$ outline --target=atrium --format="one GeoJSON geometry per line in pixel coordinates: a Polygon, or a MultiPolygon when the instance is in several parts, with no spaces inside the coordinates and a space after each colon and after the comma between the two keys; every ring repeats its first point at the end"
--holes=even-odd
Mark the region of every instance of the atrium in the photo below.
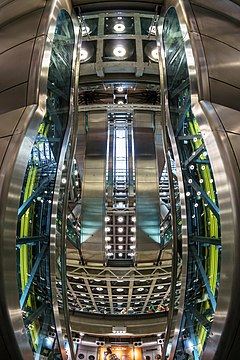
{"type": "Polygon", "coordinates": [[[239,357],[240,319],[239,282],[240,231],[239,212],[240,149],[239,145],[240,81],[240,0],[170,0],[120,1],[110,0],[0,0],[0,201],[0,239],[1,315],[0,340],[1,359],[10,360],[189,360],[235,360],[239,357]]]}

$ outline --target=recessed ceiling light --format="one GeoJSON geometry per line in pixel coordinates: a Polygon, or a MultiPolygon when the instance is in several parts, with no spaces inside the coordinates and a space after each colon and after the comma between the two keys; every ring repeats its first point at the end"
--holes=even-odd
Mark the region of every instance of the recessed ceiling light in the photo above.
{"type": "Polygon", "coordinates": [[[118,92],[123,92],[123,87],[121,86],[120,85],[117,89],[118,92]]]}
{"type": "Polygon", "coordinates": [[[134,222],[136,221],[136,217],[134,216],[130,219],[134,222]]]}
{"type": "Polygon", "coordinates": [[[118,230],[119,233],[122,233],[123,232],[123,228],[121,227],[119,227],[118,230]]]}
{"type": "Polygon", "coordinates": [[[136,232],[136,228],[135,227],[131,227],[131,232],[136,232]]]}
{"type": "Polygon", "coordinates": [[[106,216],[105,219],[106,222],[110,221],[110,217],[108,216],[106,216]]]}
{"type": "Polygon", "coordinates": [[[118,222],[123,222],[124,218],[121,216],[118,217],[118,222]]]}
{"type": "Polygon", "coordinates": [[[164,286],[162,285],[161,285],[156,288],[160,290],[164,288],[164,286]]]}
{"type": "Polygon", "coordinates": [[[90,27],[86,26],[82,26],[82,36],[84,36],[88,35],[90,31],[90,27]]]}
{"type": "Polygon", "coordinates": [[[133,243],[136,239],[136,238],[132,236],[131,238],[130,236],[130,239],[133,243]]]}
{"type": "Polygon", "coordinates": [[[110,236],[106,236],[105,239],[106,241],[110,241],[111,239],[111,237],[110,236]]]}
{"type": "Polygon", "coordinates": [[[116,46],[113,50],[113,53],[115,56],[120,58],[125,56],[126,54],[126,49],[121,45],[116,46]]]}
{"type": "Polygon", "coordinates": [[[123,237],[118,237],[118,241],[121,242],[123,241],[123,237]]]}
{"type": "Polygon", "coordinates": [[[117,296],[117,299],[123,299],[123,296],[117,296]]]}
{"type": "Polygon", "coordinates": [[[99,291],[103,291],[103,288],[99,287],[97,287],[96,290],[99,291]]]}
{"type": "Polygon", "coordinates": [[[148,30],[151,35],[156,35],[156,27],[157,26],[153,25],[149,27],[149,30],[148,30]]]}
{"type": "Polygon", "coordinates": [[[83,61],[87,59],[88,57],[88,51],[82,48],[80,51],[80,60],[83,61]]]}
{"type": "Polygon", "coordinates": [[[124,31],[125,29],[125,25],[121,23],[116,23],[113,28],[114,28],[114,31],[119,32],[119,33],[124,31]]]}
{"type": "Polygon", "coordinates": [[[106,232],[110,232],[111,228],[110,230],[110,227],[106,227],[105,230],[106,232]]]}
{"type": "Polygon", "coordinates": [[[83,287],[83,286],[78,284],[77,287],[77,288],[82,289],[83,287]]]}
{"type": "MultiPolygon", "coordinates": [[[[119,100],[118,103],[118,105],[123,105],[125,103],[121,100],[119,100]]],[[[119,203],[119,206],[122,206],[123,203],[119,203]]]]}
{"type": "Polygon", "coordinates": [[[101,298],[104,298],[104,295],[100,295],[97,297],[101,298]]]}
{"type": "Polygon", "coordinates": [[[121,257],[124,255],[121,253],[119,253],[118,256],[121,257]]]}
{"type": "Polygon", "coordinates": [[[143,297],[139,295],[135,297],[137,298],[138,299],[142,298],[143,297]]]}
{"type": "Polygon", "coordinates": [[[152,50],[151,53],[152,58],[157,61],[159,59],[158,50],[157,48],[156,48],[152,50]]]}
{"type": "Polygon", "coordinates": [[[116,291],[119,292],[123,292],[125,290],[122,288],[117,288],[116,291]]]}
{"type": "Polygon", "coordinates": [[[137,291],[141,291],[140,292],[144,290],[144,288],[138,288],[137,291]]]}
{"type": "Polygon", "coordinates": [[[118,247],[119,250],[122,250],[123,248],[122,244],[121,246],[120,244],[118,247]]]}

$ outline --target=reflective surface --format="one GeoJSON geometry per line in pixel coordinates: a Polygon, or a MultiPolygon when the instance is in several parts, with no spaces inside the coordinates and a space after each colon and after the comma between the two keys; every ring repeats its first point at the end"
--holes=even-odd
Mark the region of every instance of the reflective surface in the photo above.
{"type": "Polygon", "coordinates": [[[221,246],[220,235],[220,218],[217,195],[212,170],[202,135],[196,118],[191,109],[190,80],[188,70],[187,57],[184,45],[184,38],[187,34],[182,26],[181,29],[175,9],[171,8],[168,12],[163,25],[163,42],[165,53],[165,63],[167,76],[168,96],[172,131],[173,131],[180,159],[183,178],[187,213],[188,237],[188,244],[189,250],[186,289],[184,309],[175,357],[177,359],[184,354],[185,358],[200,358],[210,331],[215,311],[219,283],[221,246]]]}
{"type": "Polygon", "coordinates": [[[40,354],[50,358],[53,352],[61,354],[56,333],[55,323],[52,308],[52,301],[49,258],[50,254],[50,234],[52,202],[56,176],[62,143],[68,122],[70,88],[72,73],[72,62],[74,42],[74,38],[72,22],[67,12],[63,10],[58,15],[52,47],[48,77],[48,85],[45,116],[38,130],[29,159],[24,179],[18,214],[19,221],[17,233],[17,265],[20,301],[24,322],[32,349],[36,356],[40,354]]]}

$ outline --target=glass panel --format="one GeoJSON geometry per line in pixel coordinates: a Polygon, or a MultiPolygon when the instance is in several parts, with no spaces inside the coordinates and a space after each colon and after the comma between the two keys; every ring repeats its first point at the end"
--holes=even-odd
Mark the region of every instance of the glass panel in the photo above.
{"type": "Polygon", "coordinates": [[[163,40],[164,44],[168,91],[168,98],[170,110],[171,122],[174,133],[181,163],[187,211],[188,237],[188,260],[187,279],[184,310],[175,357],[182,356],[186,359],[199,359],[206,344],[215,312],[219,282],[221,246],[220,235],[220,220],[217,194],[213,174],[206,147],[196,118],[191,109],[191,93],[186,52],[184,46],[185,28],[180,26],[175,9],[171,8],[166,17],[163,29],[163,40]]]}
{"type": "Polygon", "coordinates": [[[52,305],[52,299],[50,279],[50,233],[52,202],[56,176],[62,143],[68,121],[72,62],[74,43],[74,33],[71,19],[65,11],[61,11],[58,16],[52,48],[48,78],[46,106],[46,112],[43,120],[39,127],[31,152],[25,174],[19,208],[19,222],[17,232],[17,267],[19,287],[20,304],[31,347],[38,359],[40,354],[52,359],[53,353],[60,356],[60,350],[57,338],[52,305]]]}

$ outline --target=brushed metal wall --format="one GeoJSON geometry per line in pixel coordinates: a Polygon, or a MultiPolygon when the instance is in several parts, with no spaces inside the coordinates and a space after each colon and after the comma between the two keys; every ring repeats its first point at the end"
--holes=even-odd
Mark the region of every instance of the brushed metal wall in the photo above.
{"type": "Polygon", "coordinates": [[[105,254],[105,202],[106,180],[106,161],[107,147],[108,125],[107,111],[88,112],[88,128],[86,142],[86,149],[84,163],[84,172],[82,188],[82,203],[81,226],[81,243],[82,255],[87,262],[104,262],[105,254]]]}
{"type": "Polygon", "coordinates": [[[135,162],[136,182],[136,236],[137,240],[136,245],[136,259],[137,263],[146,262],[153,262],[157,260],[160,248],[160,210],[159,187],[159,178],[156,153],[154,134],[153,113],[145,111],[135,111],[134,116],[134,126],[133,130],[134,140],[135,162]]]}

